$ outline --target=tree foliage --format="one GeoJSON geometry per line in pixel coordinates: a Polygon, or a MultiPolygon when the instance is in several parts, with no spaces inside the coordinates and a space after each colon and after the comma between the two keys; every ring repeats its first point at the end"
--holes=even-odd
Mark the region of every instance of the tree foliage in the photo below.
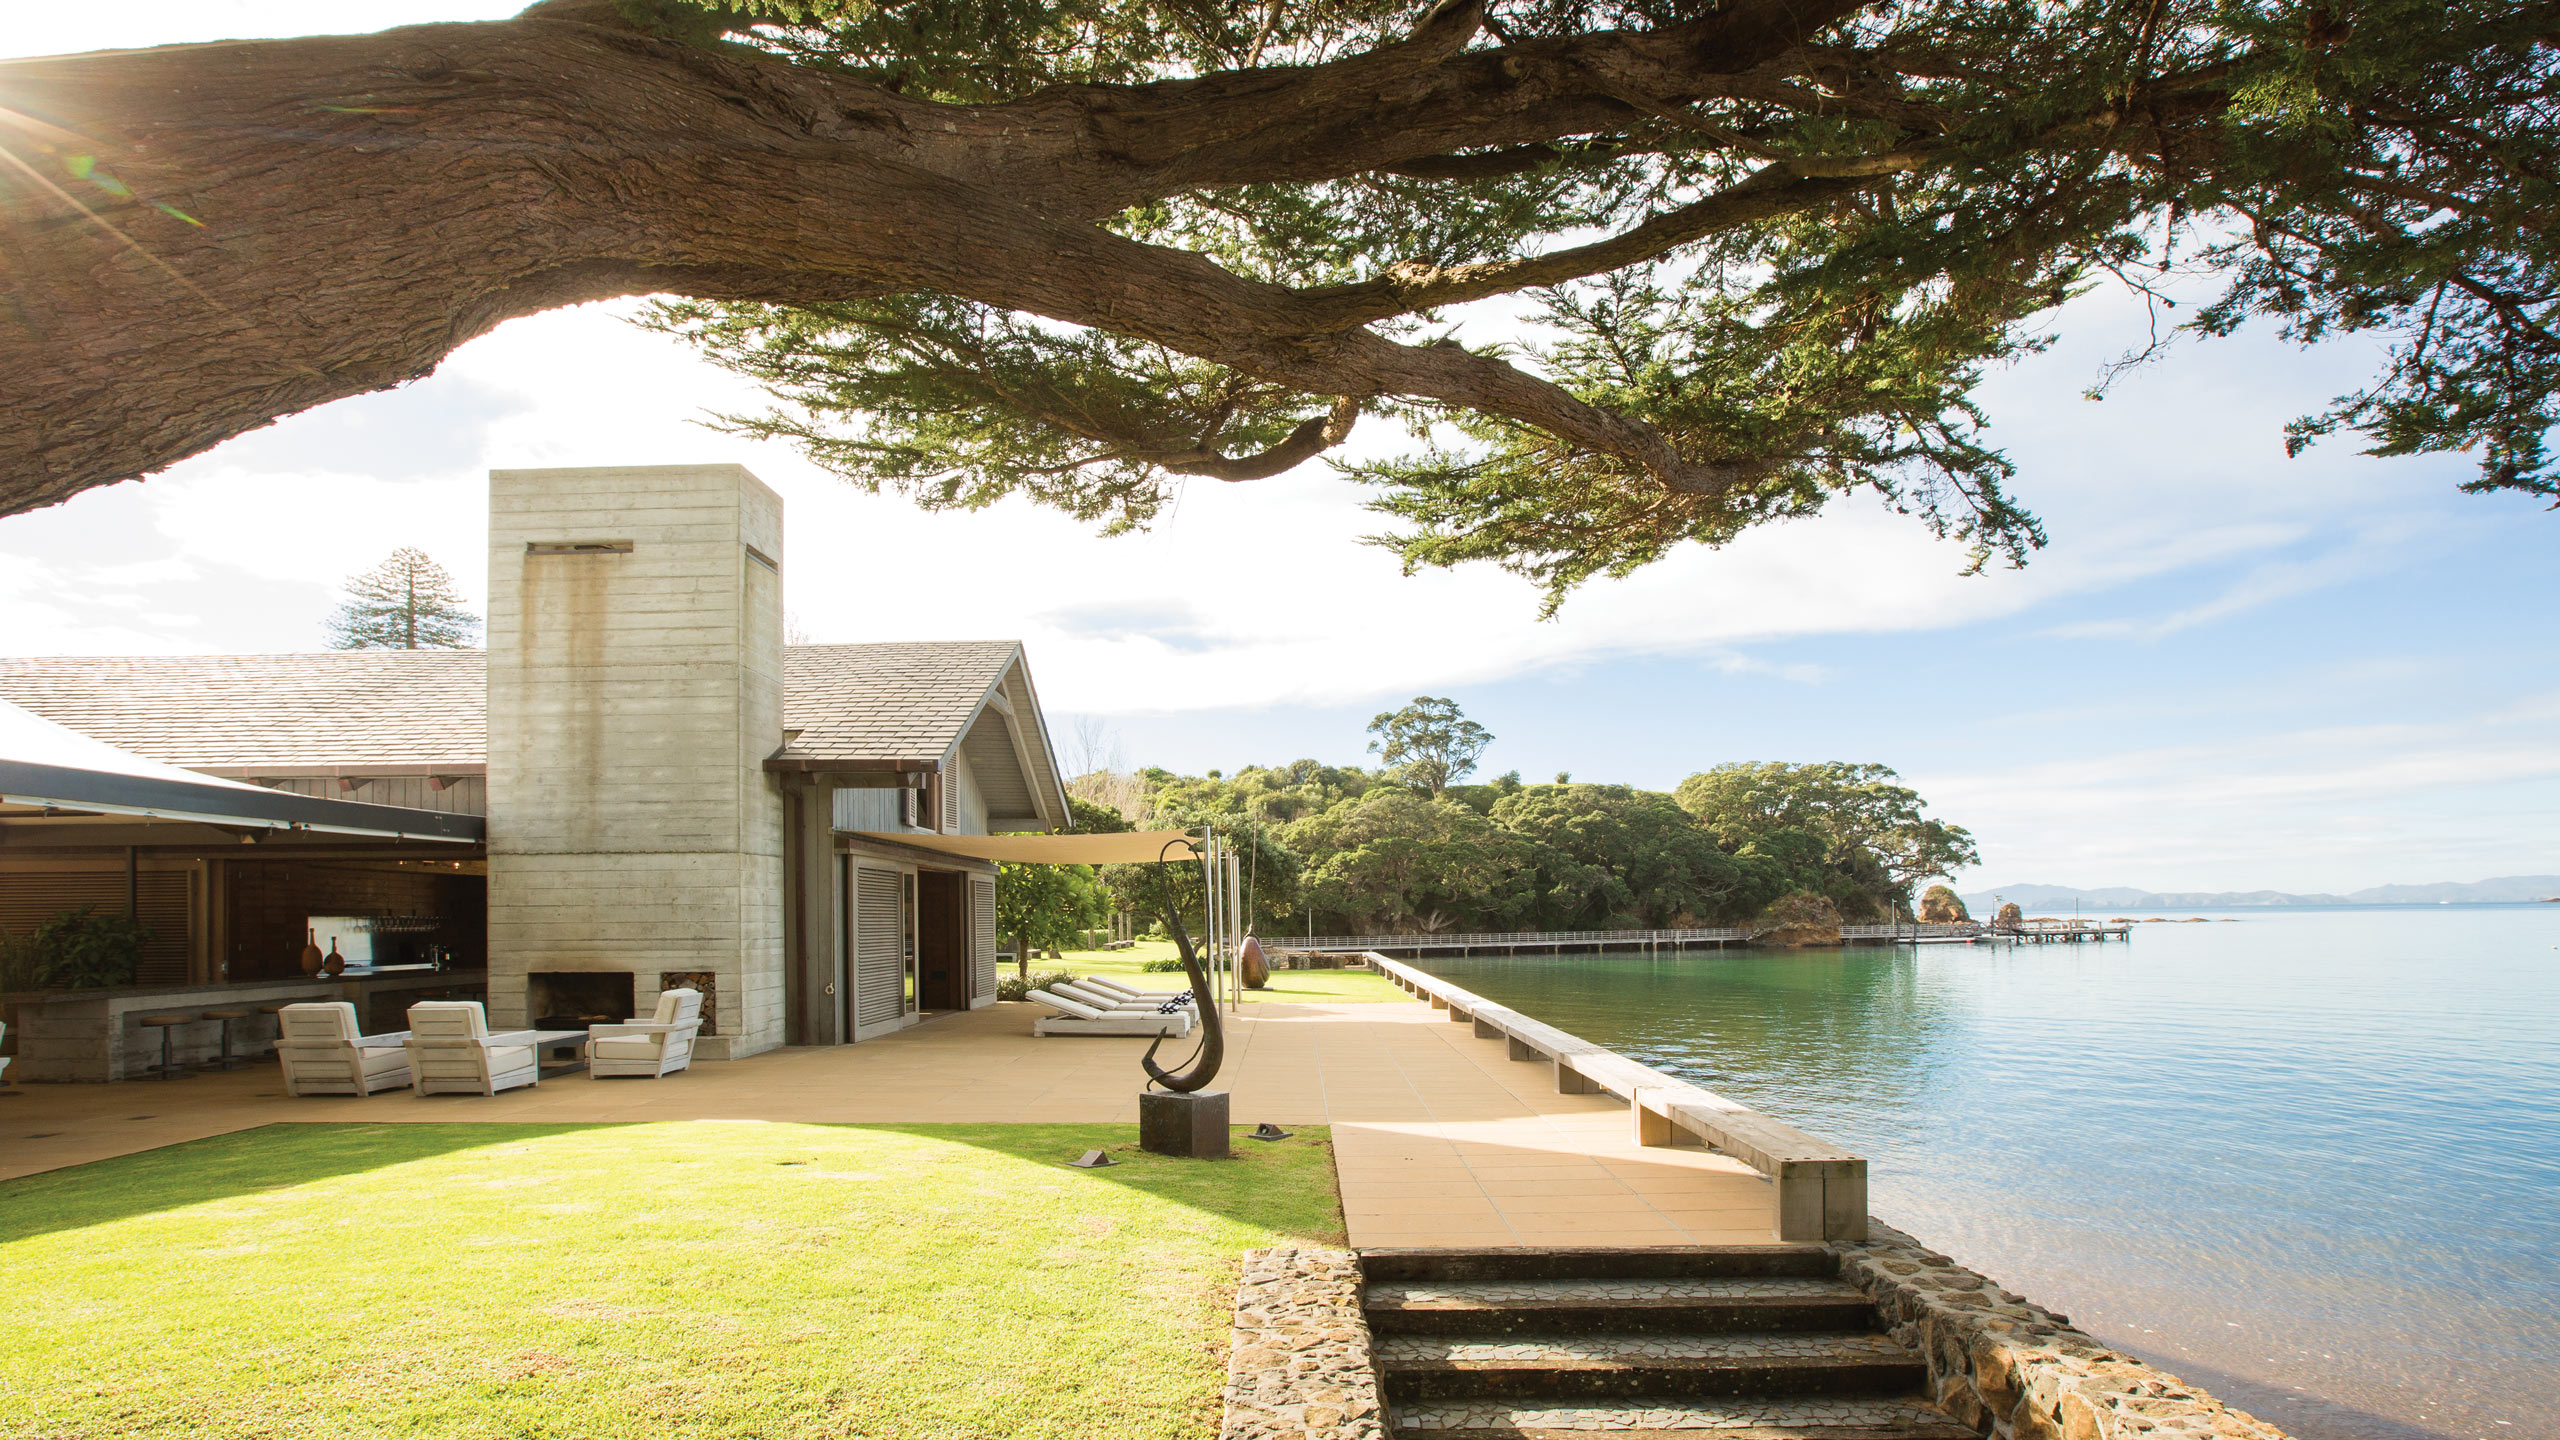
{"type": "MultiPolygon", "coordinates": [[[[1966,832],[1923,815],[1921,801],[1880,766],[1732,766],[1695,776],[1682,796],[1608,784],[1523,785],[1516,774],[1425,795],[1401,773],[1304,761],[1192,777],[1148,769],[1148,827],[1214,825],[1245,858],[1254,928],[1266,935],[1502,929],[1628,929],[1742,923],[1792,892],[1813,895],[1856,921],[1910,913],[1915,882],[1975,858],[1966,832]],[[1710,805],[1711,822],[1685,803],[1745,772],[1764,778],[1741,802],[1710,805]]],[[[1112,867],[1111,884],[1125,906],[1151,915],[1161,906],[1153,867],[1112,867]]],[[[1174,866],[1166,878],[1194,913],[1201,901],[1197,866],[1174,866]]]]}
{"type": "Polygon", "coordinates": [[[1366,728],[1375,738],[1369,747],[1392,772],[1428,795],[1438,799],[1449,786],[1473,772],[1477,759],[1495,737],[1477,722],[1466,719],[1454,699],[1419,696],[1397,711],[1379,713],[1366,728]]]}
{"type": "Polygon", "coordinates": [[[2560,413],[2560,0],[1466,0],[1239,5],[1232,0],[543,0],[512,21],[102,54],[14,67],[0,130],[0,244],[12,277],[0,317],[0,512],[144,473],[289,412],[425,374],[454,346],[510,316],[623,294],[672,296],[651,321],[767,389],[775,404],[726,423],[789,440],[838,473],[942,508],[1024,496],[1114,529],[1150,523],[1190,479],[1251,481],[1326,455],[1365,485],[1408,567],[1493,561],[1563,592],[1859,493],[1915,515],[1983,563],[2022,560],[2044,538],[1970,397],[1985,372],[2046,345],[2058,305],[2098,283],[2213,296],[2181,323],[2196,338],[2261,321],[2304,343],[2362,334],[2386,353],[2372,382],[2291,426],[2296,447],[2347,430],[2377,454],[2472,453],[2476,488],[2560,499],[2550,432],[2560,413]],[[1396,427],[1413,442],[1344,448],[1355,432],[1396,427]]]}
{"type": "Polygon", "coordinates": [[[1864,490],[1967,543],[1975,560],[2019,560],[2043,541],[1968,395],[1987,368],[2043,346],[2052,310],[2111,276],[2154,291],[2174,268],[2220,277],[2221,294],[2184,328],[2215,336],[2262,317],[2301,341],[2370,332],[2390,348],[2374,384],[2291,426],[2291,447],[2351,428],[2378,454],[2473,450],[2482,466],[2472,486],[2560,497],[2546,435],[2560,414],[2560,253],[2553,248],[2560,118],[2560,6],[2506,0],[2129,0],[1565,5],[1539,0],[1444,4],[1428,15],[1371,0],[1244,8],[1185,0],[1099,5],[852,6],[816,2],[723,10],[711,28],[914,95],[976,105],[1099,85],[1169,96],[1248,66],[1478,66],[1550,92],[1499,123],[1434,116],[1428,138],[1377,156],[1368,131],[1399,118],[1384,95],[1310,135],[1303,175],[1218,175],[1150,195],[1099,222],[1133,244],[1179,250],[1408,346],[1462,346],[1597,413],[1590,426],[1373,378],[1333,387],[1125,331],[927,291],[815,306],[687,302],[658,317],[783,402],[734,426],[795,441],[823,464],[943,507],[1022,493],[1117,530],[1153,519],[1182,475],[1251,479],[1340,444],[1364,415],[1429,429],[1421,449],[1342,466],[1369,484],[1409,567],[1489,559],[1563,589],[1864,490]],[[1527,306],[1527,341],[1467,340],[1470,305],[1527,306]]]}
{"type": "MultiPolygon", "coordinates": [[[[997,882],[997,935],[1042,948],[1072,947],[1080,943],[1079,932],[1106,926],[1113,909],[1112,898],[1093,866],[999,862],[997,882]]],[[[1027,965],[1027,954],[1017,959],[1027,965]]]]}
{"type": "Polygon", "coordinates": [[[1540,928],[1684,927],[1743,912],[1766,900],[1771,881],[1696,824],[1670,796],[1619,785],[1580,784],[1526,787],[1493,803],[1493,821],[1540,847],[1540,928]]]}
{"type": "Polygon", "coordinates": [[[1676,790],[1677,801],[1702,828],[1739,853],[1775,863],[1801,875],[1818,875],[1822,882],[1804,887],[1828,896],[1853,915],[1870,911],[1879,900],[1908,905],[1915,882],[1979,862],[1979,854],[1966,830],[1923,815],[1925,803],[1915,791],[1893,783],[1895,771],[1876,764],[1760,762],[1725,764],[1687,778],[1676,790]]]}
{"type": "Polygon", "coordinates": [[[1530,839],[1497,825],[1469,806],[1388,786],[1291,825],[1286,838],[1290,848],[1311,858],[1302,881],[1302,897],[1319,912],[1342,917],[1350,929],[1366,932],[1433,932],[1464,928],[1528,928],[1538,902],[1539,847],[1530,839]]]}
{"type": "Polygon", "coordinates": [[[371,570],[350,578],[344,587],[347,598],[328,622],[329,645],[340,650],[378,649],[467,648],[476,637],[480,619],[464,607],[464,596],[450,574],[422,550],[401,546],[371,570]]]}

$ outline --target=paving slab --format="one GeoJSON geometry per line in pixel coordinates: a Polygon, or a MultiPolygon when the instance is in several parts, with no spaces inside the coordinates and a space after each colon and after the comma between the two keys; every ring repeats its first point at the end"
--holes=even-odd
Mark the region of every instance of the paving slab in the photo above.
{"type": "MultiPolygon", "coordinates": [[[[1695,1148],[1637,1148],[1623,1104],[1606,1095],[1556,1095],[1547,1066],[1508,1060],[1507,1048],[1419,1002],[1376,1004],[1251,1004],[1229,1022],[1228,1062],[1217,1083],[1229,1090],[1235,1123],[1329,1124],[1352,1246],[1688,1245],[1763,1242],[1771,1231],[1774,1187],[1739,1162],[1695,1148]]],[[[497,1096],[286,1097],[274,1065],[168,1082],[26,1086],[0,1098],[0,1180],[272,1123],[468,1121],[580,1123],[685,1120],[805,1123],[1136,1122],[1143,1039],[1032,1036],[1033,1005],[1010,1003],[941,1016],[859,1046],[787,1048],[653,1080],[568,1076],[497,1096]]],[[[1172,1041],[1157,1057],[1179,1065],[1189,1047],[1172,1041]]]]}

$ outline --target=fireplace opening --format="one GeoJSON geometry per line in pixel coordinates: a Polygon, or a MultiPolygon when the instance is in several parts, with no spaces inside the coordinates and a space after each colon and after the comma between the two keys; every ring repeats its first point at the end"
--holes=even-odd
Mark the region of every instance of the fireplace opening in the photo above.
{"type": "Polygon", "coordinates": [[[635,978],[631,972],[536,972],[529,975],[528,1012],[533,1018],[534,1028],[548,1030],[573,1030],[628,1020],[634,1016],[635,978]]]}

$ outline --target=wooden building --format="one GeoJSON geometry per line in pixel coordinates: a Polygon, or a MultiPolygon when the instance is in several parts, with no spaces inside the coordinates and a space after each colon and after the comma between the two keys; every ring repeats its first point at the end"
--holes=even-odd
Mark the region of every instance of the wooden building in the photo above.
{"type": "Polygon", "coordinates": [[[1022,648],[1016,641],[783,646],[781,501],[740,468],[717,466],[493,473],[489,649],[278,655],[0,659],[0,701],[145,760],[272,792],[473,821],[471,839],[420,840],[126,817],[108,845],[0,812],[0,930],[83,904],[134,905],[155,931],[142,982],[199,989],[298,981],[307,916],[395,919],[394,959],[432,947],[455,979],[476,985],[498,1027],[644,1013],[660,989],[687,984],[705,992],[703,1059],[870,1038],[938,1011],[990,1004],[995,990],[994,866],[898,843],[900,834],[985,834],[1062,829],[1068,802],[1022,648]]]}

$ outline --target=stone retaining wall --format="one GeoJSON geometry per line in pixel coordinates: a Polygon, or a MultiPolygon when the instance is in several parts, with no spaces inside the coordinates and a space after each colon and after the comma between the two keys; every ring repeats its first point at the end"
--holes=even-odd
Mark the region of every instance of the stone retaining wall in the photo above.
{"type": "MultiPolygon", "coordinates": [[[[1868,1242],[1830,1246],[1840,1258],[1840,1275],[1873,1299],[1887,1328],[1928,1363],[1932,1398],[1952,1418],[1995,1440],[2286,1440],[2284,1432],[2073,1328],[2066,1317],[2033,1304],[1888,1227],[1873,1223],[1868,1242]]],[[[1237,1293],[1221,1440],[1385,1440],[1385,1418],[1361,1298],[1358,1258],[1340,1250],[1275,1248],[1247,1252],[1237,1293]]]]}
{"type": "Polygon", "coordinates": [[[1221,1440],[1383,1440],[1383,1418],[1368,1329],[1361,1310],[1361,1277],[1356,1256],[1341,1250],[1276,1248],[1248,1251],[1236,1294],[1232,1340],[1221,1440]]]}
{"type": "Polygon", "coordinates": [[[2034,1305],[1899,1232],[1874,1223],[1867,1243],[1833,1245],[1841,1258],[1840,1275],[1871,1296],[1894,1337],[1927,1359],[1934,1399],[1951,1417],[1997,1440],[2191,1440],[2287,1440],[2283,1432],[2071,1327],[2066,1317],[2034,1305]]]}

